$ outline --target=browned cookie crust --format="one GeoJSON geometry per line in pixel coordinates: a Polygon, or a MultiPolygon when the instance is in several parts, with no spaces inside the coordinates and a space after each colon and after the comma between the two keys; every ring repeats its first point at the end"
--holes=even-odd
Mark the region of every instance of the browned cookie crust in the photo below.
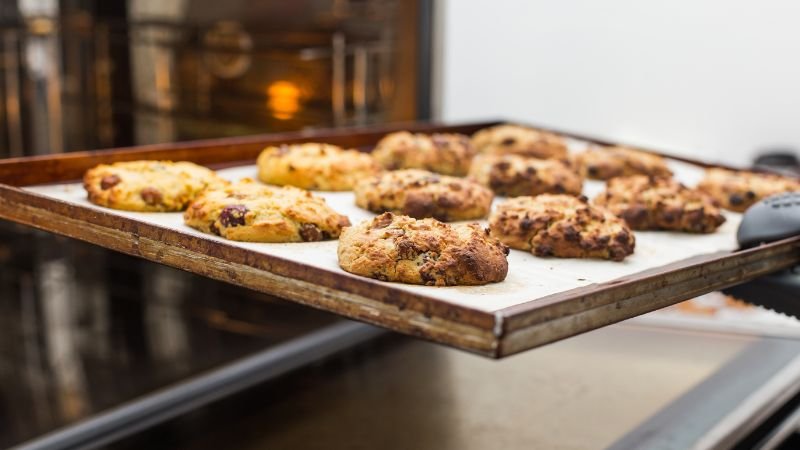
{"type": "Polygon", "coordinates": [[[470,163],[476,152],[472,146],[469,137],[461,134],[436,134],[428,135],[419,133],[415,134],[404,131],[389,134],[379,141],[372,155],[378,163],[387,169],[391,170],[417,168],[448,175],[464,176],[469,169],[470,163]]]}
{"type": "Polygon", "coordinates": [[[543,194],[536,197],[517,197],[501,203],[489,217],[491,234],[512,248],[531,251],[535,256],[551,256],[571,258],[599,258],[620,261],[634,252],[635,237],[624,221],[601,207],[590,205],[585,199],[566,195],[543,194]]]}
{"type": "Polygon", "coordinates": [[[698,184],[698,188],[708,194],[724,208],[738,212],[743,212],[756,202],[770,196],[787,192],[800,191],[800,180],[773,174],[769,174],[740,171],[734,171],[717,168],[711,168],[706,171],[705,178],[698,184]]]}
{"type": "Polygon", "coordinates": [[[231,240],[255,242],[300,242],[317,241],[334,238],[340,234],[343,227],[351,225],[348,218],[337,213],[327,205],[324,199],[302,189],[291,187],[272,187],[259,184],[246,178],[238,183],[221,188],[206,190],[189,207],[184,214],[184,220],[187,225],[204,232],[218,235],[231,240]]]}
{"type": "Polygon", "coordinates": [[[549,158],[563,158],[567,156],[567,147],[563,138],[557,134],[519,125],[499,125],[484,129],[475,133],[472,138],[472,145],[478,152],[498,154],[513,154],[544,159],[549,158]]]}
{"type": "Polygon", "coordinates": [[[214,171],[189,162],[155,161],[145,160],[99,165],[87,171],[83,179],[83,184],[88,194],[89,201],[98,205],[115,209],[144,212],[167,212],[182,211],[202,191],[208,187],[216,187],[226,185],[227,181],[217,176],[214,171]]]}
{"type": "Polygon", "coordinates": [[[345,271],[379,280],[436,286],[481,285],[504,280],[507,274],[508,266],[507,260],[508,248],[496,239],[489,236],[488,232],[477,224],[457,225],[446,224],[432,219],[417,219],[386,213],[352,227],[345,228],[339,240],[338,253],[339,264],[345,271]]]}
{"type": "Polygon", "coordinates": [[[536,195],[547,193],[581,195],[584,180],[567,162],[554,159],[543,159],[529,158],[516,155],[480,155],[474,159],[470,172],[470,178],[491,189],[498,195],[514,197],[528,195],[536,195]]]}
{"type": "Polygon", "coordinates": [[[655,178],[642,175],[635,176],[614,178],[608,181],[606,190],[594,199],[594,204],[605,207],[613,213],[623,218],[633,230],[672,230],[699,233],[712,233],[726,220],[711,198],[701,191],[690,189],[673,179],[655,178]]]}
{"type": "Polygon", "coordinates": [[[673,174],[668,167],[665,159],[660,156],[624,147],[613,146],[615,147],[594,147],[574,156],[575,163],[583,176],[594,179],[607,180],[615,177],[641,174],[662,177],[669,177],[673,174]]]}
{"type": "Polygon", "coordinates": [[[363,181],[355,187],[356,205],[376,213],[389,212],[405,215],[420,219],[431,217],[443,221],[470,220],[483,218],[488,215],[493,198],[492,192],[479,184],[469,180],[437,174],[419,169],[409,169],[396,171],[386,172],[363,181]]]}
{"type": "Polygon", "coordinates": [[[380,172],[381,168],[370,155],[354,150],[345,150],[337,146],[318,143],[307,143],[268,147],[262,151],[257,160],[259,179],[266,183],[282,186],[287,185],[311,190],[334,191],[350,191],[356,183],[363,178],[380,172]]]}

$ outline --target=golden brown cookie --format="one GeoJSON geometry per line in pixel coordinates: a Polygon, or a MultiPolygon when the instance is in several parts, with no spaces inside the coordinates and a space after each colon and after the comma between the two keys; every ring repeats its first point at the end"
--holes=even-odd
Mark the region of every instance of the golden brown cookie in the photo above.
{"type": "Polygon", "coordinates": [[[304,242],[325,240],[338,237],[343,227],[351,225],[348,218],[335,212],[323,199],[305,190],[289,186],[277,187],[262,185],[251,180],[245,179],[237,183],[221,188],[206,190],[191,204],[184,214],[184,222],[189,226],[204,232],[218,235],[231,240],[255,242],[304,242]]]}
{"type": "Polygon", "coordinates": [[[606,180],[616,177],[640,174],[662,177],[670,177],[672,173],[663,157],[629,148],[617,146],[610,147],[595,147],[574,155],[575,164],[583,176],[593,179],[606,180]]]}
{"type": "Polygon", "coordinates": [[[262,151],[257,160],[259,179],[265,183],[277,185],[289,185],[311,190],[334,191],[350,191],[356,183],[365,177],[378,173],[381,169],[370,155],[354,150],[345,150],[337,146],[318,143],[307,143],[268,147],[262,151]]]}
{"type": "Polygon", "coordinates": [[[516,155],[479,155],[473,161],[469,174],[470,178],[491,189],[498,195],[509,196],[537,195],[547,193],[581,195],[584,180],[571,166],[569,162],[553,159],[543,159],[529,158],[516,155]]]}
{"type": "Polygon", "coordinates": [[[484,218],[488,215],[493,198],[492,191],[470,180],[442,175],[418,169],[407,169],[396,171],[385,172],[360,182],[355,188],[356,204],[360,207],[377,213],[388,212],[405,215],[420,219],[430,217],[443,221],[470,220],[484,218]]]}
{"type": "Polygon", "coordinates": [[[726,220],[709,196],[698,190],[688,188],[673,179],[648,177],[644,175],[634,175],[634,176],[614,178],[608,181],[605,191],[594,199],[593,203],[604,207],[625,220],[633,230],[671,230],[698,233],[712,233],[726,220]]]}
{"type": "Polygon", "coordinates": [[[756,202],[770,196],[787,192],[800,191],[800,180],[779,175],[741,171],[735,171],[718,168],[711,168],[706,171],[705,178],[698,184],[698,188],[708,194],[724,208],[738,212],[743,212],[756,202]]]}
{"type": "Polygon", "coordinates": [[[498,125],[478,131],[474,134],[471,141],[473,146],[478,152],[498,154],[516,154],[543,159],[550,158],[565,158],[567,154],[567,146],[563,138],[557,134],[519,125],[498,125]]]}
{"type": "Polygon", "coordinates": [[[400,131],[388,135],[379,141],[372,154],[376,161],[385,168],[391,170],[417,168],[447,175],[464,176],[469,169],[470,163],[476,152],[472,146],[469,137],[461,134],[415,134],[405,131],[400,131]]]}
{"type": "Polygon", "coordinates": [[[481,285],[504,280],[507,274],[508,266],[507,260],[508,248],[475,223],[452,225],[429,219],[416,220],[410,217],[385,213],[372,219],[344,229],[339,241],[338,252],[339,264],[345,271],[378,280],[438,286],[481,285]]]}
{"type": "Polygon", "coordinates": [[[98,205],[121,210],[148,212],[159,212],[182,211],[202,191],[208,187],[224,186],[228,182],[218,176],[214,171],[190,162],[154,161],[141,161],[119,162],[107,165],[102,164],[88,170],[84,175],[83,184],[88,194],[89,201],[98,205]]]}
{"type": "Polygon", "coordinates": [[[620,261],[634,252],[635,240],[633,234],[624,221],[603,208],[589,204],[586,199],[565,195],[544,194],[534,197],[517,197],[506,201],[497,206],[489,218],[491,234],[512,248],[531,251],[535,256],[551,256],[571,258],[599,258],[620,261]]]}

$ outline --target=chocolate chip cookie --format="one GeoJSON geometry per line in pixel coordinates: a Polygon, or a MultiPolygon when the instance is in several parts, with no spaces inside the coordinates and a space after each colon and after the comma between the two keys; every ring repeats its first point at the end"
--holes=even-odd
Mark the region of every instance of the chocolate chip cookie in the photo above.
{"type": "Polygon", "coordinates": [[[604,207],[625,220],[633,230],[671,230],[698,233],[712,233],[726,220],[709,196],[699,190],[691,189],[672,179],[650,177],[643,175],[613,178],[607,182],[606,190],[594,199],[593,203],[604,207]]]}
{"type": "Polygon", "coordinates": [[[670,177],[672,173],[663,157],[656,155],[625,147],[614,146],[612,147],[595,147],[574,155],[575,164],[583,176],[593,179],[606,180],[616,177],[640,174],[662,177],[670,177]]]}
{"type": "Polygon", "coordinates": [[[489,218],[491,234],[512,248],[529,251],[535,256],[551,256],[569,258],[598,258],[619,261],[633,253],[635,244],[634,235],[624,221],[602,207],[590,205],[584,197],[579,198],[567,195],[544,194],[534,197],[517,197],[506,201],[497,206],[489,218]]]}
{"type": "Polygon", "coordinates": [[[473,146],[478,152],[498,154],[515,154],[543,159],[550,158],[563,158],[567,156],[567,146],[565,140],[557,134],[519,125],[498,125],[477,131],[472,137],[471,141],[473,146]]]}
{"type": "Polygon", "coordinates": [[[311,190],[334,191],[351,191],[357,181],[379,172],[381,168],[370,155],[354,150],[346,150],[334,145],[315,143],[306,143],[268,147],[263,150],[257,160],[259,179],[265,183],[282,186],[288,185],[311,190]]]}
{"type": "Polygon", "coordinates": [[[202,191],[208,187],[217,187],[225,185],[227,181],[217,176],[214,171],[190,162],[154,161],[142,161],[120,162],[110,164],[102,164],[88,170],[83,177],[83,185],[88,194],[89,201],[101,206],[122,210],[146,212],[159,212],[182,211],[202,191]]]}
{"type": "Polygon", "coordinates": [[[541,159],[524,157],[517,155],[479,155],[474,159],[470,170],[469,177],[481,184],[488,187],[498,195],[511,197],[529,195],[533,196],[545,193],[581,195],[584,180],[573,168],[568,161],[552,159],[541,159]]]}
{"type": "Polygon", "coordinates": [[[420,133],[415,134],[405,131],[400,131],[385,136],[376,146],[372,154],[376,161],[385,168],[391,170],[417,168],[447,175],[464,176],[469,169],[470,163],[476,152],[472,146],[469,137],[461,134],[433,134],[429,135],[420,133]]]}
{"type": "Polygon", "coordinates": [[[470,180],[438,174],[418,169],[401,170],[386,172],[362,181],[355,188],[356,204],[360,207],[377,213],[388,212],[405,215],[420,219],[430,217],[443,221],[470,220],[484,218],[488,215],[493,198],[492,191],[470,180]]]}
{"type": "Polygon", "coordinates": [[[755,203],[764,198],[774,195],[787,192],[800,191],[800,180],[779,175],[741,171],[735,171],[718,168],[711,168],[706,171],[705,178],[698,184],[698,188],[708,194],[724,208],[732,211],[743,212],[755,203]]]}
{"type": "Polygon", "coordinates": [[[348,218],[336,212],[328,206],[324,199],[304,190],[290,186],[280,187],[266,186],[245,178],[238,183],[220,188],[208,189],[194,200],[184,214],[184,224],[204,232],[218,235],[230,240],[256,242],[300,242],[319,241],[338,237],[343,227],[351,225],[348,218]]]}
{"type": "Polygon", "coordinates": [[[433,219],[418,219],[385,213],[372,219],[344,229],[339,241],[338,258],[341,268],[350,273],[380,280],[435,286],[481,285],[505,280],[508,269],[507,257],[508,248],[490,235],[488,231],[477,224],[446,224],[433,219]]]}

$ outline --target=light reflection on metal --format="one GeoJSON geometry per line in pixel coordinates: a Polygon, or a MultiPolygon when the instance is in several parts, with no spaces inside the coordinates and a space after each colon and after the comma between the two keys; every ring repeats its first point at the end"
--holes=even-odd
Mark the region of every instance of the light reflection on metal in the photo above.
{"type": "Polygon", "coordinates": [[[368,72],[368,60],[369,54],[367,48],[363,46],[358,46],[354,48],[353,101],[355,112],[355,123],[358,125],[366,125],[368,114],[367,107],[367,94],[368,72]]]}
{"type": "Polygon", "coordinates": [[[291,82],[282,80],[271,83],[267,88],[267,103],[268,107],[272,112],[273,117],[280,120],[286,120],[290,119],[299,111],[300,107],[301,91],[299,87],[291,82]]]}
{"type": "Polygon", "coordinates": [[[335,125],[339,126],[344,125],[346,119],[345,114],[345,93],[346,75],[345,71],[346,59],[346,45],[344,33],[338,32],[333,35],[332,42],[332,48],[333,52],[332,61],[332,74],[331,97],[334,126],[335,125]]]}

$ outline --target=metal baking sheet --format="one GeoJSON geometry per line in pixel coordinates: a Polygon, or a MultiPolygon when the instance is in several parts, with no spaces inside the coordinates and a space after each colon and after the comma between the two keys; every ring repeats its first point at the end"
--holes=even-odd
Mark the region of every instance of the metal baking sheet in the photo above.
{"type": "MultiPolygon", "coordinates": [[[[454,287],[431,287],[382,282],[348,274],[337,267],[336,241],[282,244],[233,242],[184,226],[181,213],[136,213],[101,208],[88,202],[81,184],[71,181],[13,188],[18,194],[34,196],[44,211],[50,205],[59,205],[53,211],[80,212],[74,224],[54,224],[47,220],[21,214],[18,220],[202,274],[279,295],[337,313],[495,357],[507,355],[653,310],[696,295],[791,265],[798,259],[797,242],[782,243],[744,252],[736,252],[735,232],[741,215],[726,212],[727,221],[716,233],[699,235],[673,232],[636,232],[636,252],[622,262],[587,259],[537,258],[527,252],[512,250],[509,256],[509,272],[506,281],[484,286],[454,287]],[[90,230],[76,230],[83,222],[101,226],[90,230]]],[[[320,193],[337,212],[348,215],[354,224],[374,216],[355,206],[353,193],[320,193]]],[[[695,185],[703,175],[703,166],[673,159],[668,161],[677,178],[688,185],[695,185]]],[[[233,181],[257,175],[253,162],[259,146],[252,146],[252,158],[219,170],[220,175],[233,181]]],[[[591,198],[603,189],[603,182],[587,181],[583,193],[591,198]]],[[[570,151],[580,152],[592,141],[574,138],[570,142],[570,151]]],[[[482,125],[471,124],[447,128],[472,132],[482,125]]],[[[133,152],[116,152],[121,159],[136,159],[133,152]]],[[[375,143],[384,133],[376,130],[366,144],[375,143]]],[[[106,160],[115,160],[113,153],[99,153],[106,160]]],[[[328,141],[324,135],[301,139],[328,141]]],[[[93,166],[91,158],[82,162],[87,168],[93,166]]],[[[264,139],[282,142],[281,135],[264,139]]],[[[12,211],[1,215],[15,219],[12,211]]],[[[168,147],[160,151],[169,156],[168,147]]]]}

